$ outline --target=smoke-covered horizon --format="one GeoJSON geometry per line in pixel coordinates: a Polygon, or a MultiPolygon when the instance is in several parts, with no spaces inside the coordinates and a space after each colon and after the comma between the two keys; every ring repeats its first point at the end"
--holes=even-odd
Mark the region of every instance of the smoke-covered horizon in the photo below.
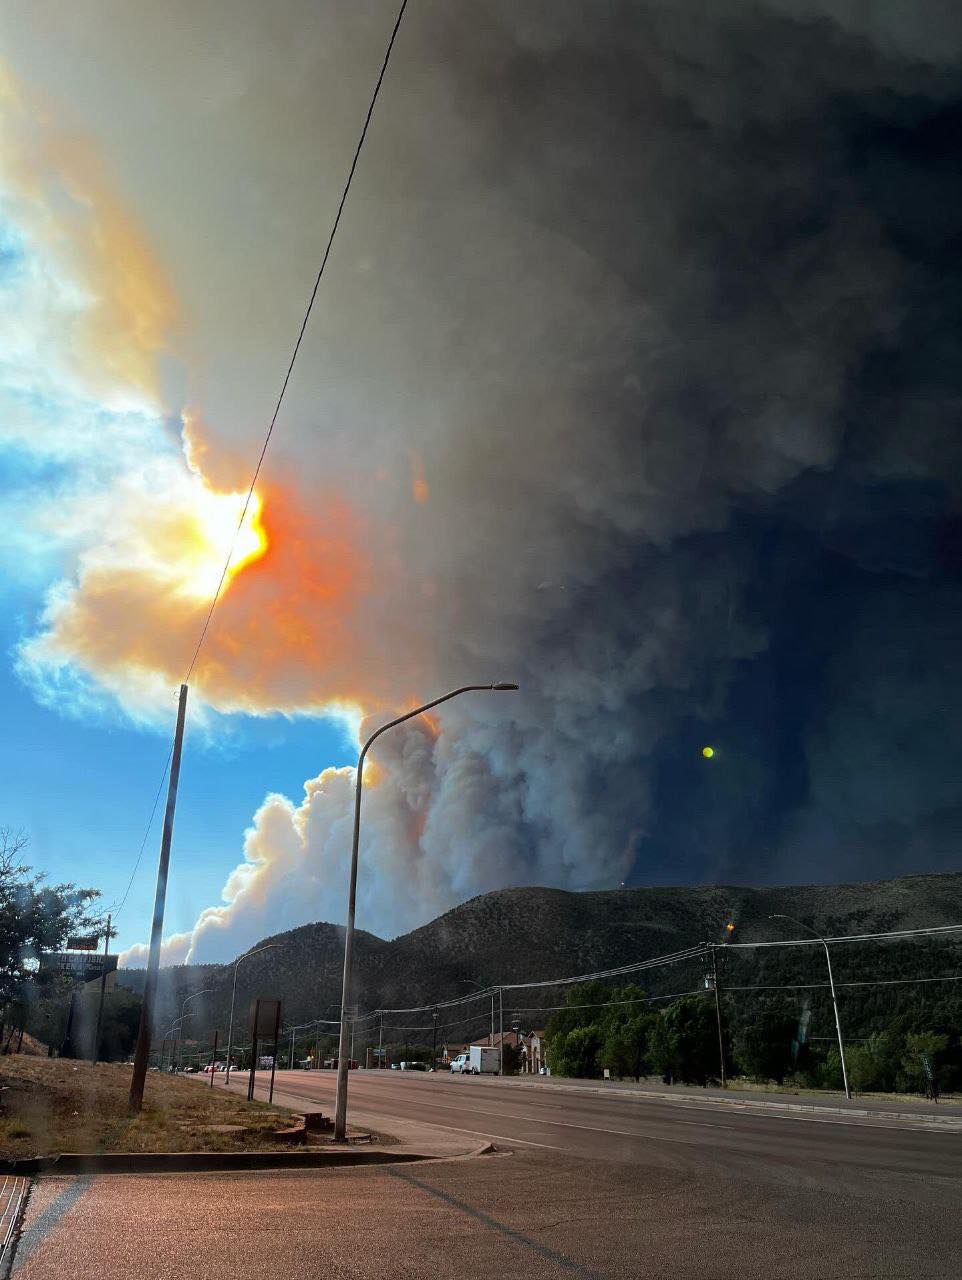
{"type": "MultiPolygon", "coordinates": [[[[342,705],[371,726],[458,683],[518,679],[520,695],[476,694],[380,740],[365,798],[358,925],[391,936],[485,890],[532,883],[577,888],[660,883],[852,880],[956,866],[961,820],[962,440],[958,357],[962,20],[952,6],[730,1],[726,4],[517,4],[411,5],[260,489],[268,550],[233,576],[196,672],[192,697],[214,714],[315,714],[342,705]]],[[[155,716],[184,671],[206,605],[185,547],[199,484],[217,494],[243,489],[389,26],[381,3],[325,10],[290,3],[268,33],[254,5],[221,24],[213,5],[181,28],[145,14],[100,36],[91,69],[68,76],[165,281],[143,272],[163,332],[126,329],[179,477],[158,485],[137,480],[141,440],[103,500],[126,499],[110,541],[88,539],[19,657],[37,696],[108,693],[135,715],[155,716]],[[119,93],[132,95],[127,120],[109,119],[119,93]],[[192,473],[175,453],[183,429],[192,473]]],[[[307,780],[303,798],[269,795],[251,822],[240,864],[191,932],[168,940],[168,960],[221,958],[276,930],[343,916],[354,775],[330,768],[307,780]]],[[[81,13],[68,35],[84,47],[81,13]]]]}

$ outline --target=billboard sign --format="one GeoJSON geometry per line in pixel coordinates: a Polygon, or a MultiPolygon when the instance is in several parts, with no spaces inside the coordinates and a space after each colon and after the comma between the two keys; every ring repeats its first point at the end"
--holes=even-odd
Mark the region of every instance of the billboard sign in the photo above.
{"type": "Polygon", "coordinates": [[[117,970],[119,956],[115,954],[105,956],[101,953],[50,952],[42,954],[39,960],[39,968],[41,972],[55,972],[79,984],[93,981],[100,978],[106,968],[108,974],[117,970]]]}
{"type": "Polygon", "coordinates": [[[67,938],[66,947],[67,951],[81,951],[90,952],[98,950],[100,939],[97,935],[90,937],[84,937],[76,936],[67,938]]]}

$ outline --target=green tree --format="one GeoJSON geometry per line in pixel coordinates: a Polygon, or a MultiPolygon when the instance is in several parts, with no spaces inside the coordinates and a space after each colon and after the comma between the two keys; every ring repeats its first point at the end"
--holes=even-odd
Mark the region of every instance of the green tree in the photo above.
{"type": "Polygon", "coordinates": [[[579,1078],[593,1078],[601,1075],[597,1057],[602,1044],[602,1033],[598,1025],[577,1026],[570,1031],[557,1034],[549,1041],[548,1062],[554,1074],[579,1078]]]}
{"type": "Polygon", "coordinates": [[[521,1061],[521,1052],[515,1045],[506,1042],[503,1046],[502,1050],[503,1058],[502,1066],[504,1075],[511,1075],[516,1074],[521,1061]]]}
{"type": "Polygon", "coordinates": [[[880,1089],[879,1061],[870,1043],[849,1045],[846,1049],[846,1063],[850,1086],[856,1092],[868,1092],[880,1089]]]}
{"type": "Polygon", "coordinates": [[[78,888],[72,884],[47,885],[43,876],[34,873],[19,860],[26,843],[25,835],[0,827],[0,1023],[9,1018],[12,1005],[28,1006],[53,985],[54,979],[38,972],[37,963],[42,953],[62,949],[69,934],[91,932],[100,924],[90,912],[90,905],[99,895],[96,890],[78,888]]]}
{"type": "Polygon", "coordinates": [[[632,1015],[608,1027],[601,1051],[602,1066],[609,1068],[614,1076],[633,1077],[636,1081],[651,1069],[650,1054],[652,1033],[658,1022],[658,1015],[643,1007],[632,1015]]]}
{"type": "Polygon", "coordinates": [[[650,1051],[652,1064],[668,1084],[674,1082],[706,1084],[709,1080],[718,1078],[720,1070],[716,1015],[713,1004],[702,996],[688,996],[676,1001],[661,1013],[650,1035],[650,1051]]]}
{"type": "Polygon", "coordinates": [[[756,1080],[782,1082],[792,1067],[792,1047],[797,1025],[795,1018],[765,1010],[752,1022],[741,1029],[735,1043],[735,1056],[739,1069],[756,1080]]]}
{"type": "Polygon", "coordinates": [[[947,1049],[949,1040],[947,1035],[933,1032],[917,1032],[907,1034],[901,1063],[900,1086],[907,1090],[925,1092],[929,1079],[925,1067],[927,1062],[934,1074],[938,1072],[940,1055],[947,1049]]]}

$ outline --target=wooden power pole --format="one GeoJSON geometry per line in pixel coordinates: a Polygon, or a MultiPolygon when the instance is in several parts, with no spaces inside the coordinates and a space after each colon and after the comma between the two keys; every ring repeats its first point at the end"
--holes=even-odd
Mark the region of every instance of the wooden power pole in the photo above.
{"type": "Polygon", "coordinates": [[[147,970],[129,1099],[130,1109],[138,1113],[142,1107],[150,1046],[151,1027],[158,974],[164,919],[167,881],[182,750],[188,685],[184,684],[180,688],[178,710],[159,863],[147,970]]]}

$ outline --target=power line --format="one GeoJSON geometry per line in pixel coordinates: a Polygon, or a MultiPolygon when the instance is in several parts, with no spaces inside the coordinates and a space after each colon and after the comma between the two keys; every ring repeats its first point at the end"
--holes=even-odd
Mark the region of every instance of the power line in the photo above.
{"type": "Polygon", "coordinates": [[[819,937],[752,942],[710,944],[721,952],[733,951],[743,949],[755,949],[790,946],[805,946],[857,942],[874,941],[933,936],[962,932],[962,924],[915,929],[862,934],[819,937]]]}
{"type": "MultiPolygon", "coordinates": [[[[505,991],[533,990],[565,986],[623,976],[706,956],[712,948],[719,951],[803,945],[821,945],[820,938],[775,940],[770,942],[730,944],[703,943],[680,951],[607,970],[532,983],[498,984],[446,1001],[435,1001],[424,1005],[390,1009],[382,1008],[365,1015],[362,1021],[385,1015],[424,1012],[455,1007],[505,991]]],[[[881,941],[949,934],[962,931],[962,925],[947,925],[928,928],[826,938],[827,942],[881,941]]],[[[697,988],[691,991],[622,1001],[608,1001],[597,1004],[542,1006],[525,1006],[511,1012],[550,1012],[573,1008],[605,1007],[616,1004],[652,1003],[698,993],[703,989],[697,988]]],[[[945,977],[860,981],[837,983],[837,987],[877,986],[962,980],[962,975],[950,975],[945,977]]],[[[725,983],[724,991],[820,989],[828,984],[746,985],[735,986],[725,983]]],[[[480,1013],[443,1025],[449,1028],[482,1017],[480,1013]]],[[[394,1030],[430,1030],[431,1027],[406,1026],[390,1028],[394,1030]]]]}
{"type": "Polygon", "coordinates": [[[481,998],[489,998],[500,991],[530,990],[570,985],[613,978],[681,962],[685,960],[705,956],[707,948],[705,943],[681,951],[611,969],[563,978],[527,983],[509,983],[497,984],[489,988],[447,1001],[436,1001],[419,1006],[375,1010],[376,1014],[408,1013],[429,1011],[434,1009],[449,1008],[481,998]]]}
{"type": "MultiPolygon", "coordinates": [[[[919,978],[876,980],[861,980],[835,983],[836,988],[870,987],[892,985],[911,985],[924,983],[962,981],[962,974],[919,978]]],[[[830,983],[808,983],[765,985],[730,985],[726,983],[723,988],[725,993],[734,991],[830,989],[830,983]]]]}
{"type": "MultiPolygon", "coordinates": [[[[407,5],[408,0],[401,1],[370,101],[322,258],[279,393],[262,445],[237,526],[232,537],[218,582],[182,684],[188,684],[206,637],[227,576],[237,539],[247,516],[254,491],[301,346],[354,177],[388,65],[407,5]]],[[[140,849],[120,907],[114,913],[115,917],[125,903],[140,863],[169,767],[171,755],[168,755],[140,849]]]]}
{"type": "Polygon", "coordinates": [[[169,768],[173,752],[173,743],[168,752],[162,775],[157,789],[135,863],[125,890],[119,904],[113,909],[112,913],[114,920],[118,917],[126,902],[143,855],[169,768]]]}
{"type": "Polygon", "coordinates": [[[231,541],[220,578],[186,674],[182,683],[188,683],[206,636],[228,572],[236,541],[247,515],[252,497],[305,333],[307,326],[338,228],[394,45],[409,0],[402,0],[374,88],[324,252],[297,337],[250,484],[238,524],[231,541]]]}
{"type": "Polygon", "coordinates": [[[622,976],[633,973],[677,963],[685,960],[705,956],[707,949],[706,944],[701,944],[682,951],[609,970],[561,979],[528,983],[502,984],[500,990],[524,990],[567,985],[622,976]]]}

